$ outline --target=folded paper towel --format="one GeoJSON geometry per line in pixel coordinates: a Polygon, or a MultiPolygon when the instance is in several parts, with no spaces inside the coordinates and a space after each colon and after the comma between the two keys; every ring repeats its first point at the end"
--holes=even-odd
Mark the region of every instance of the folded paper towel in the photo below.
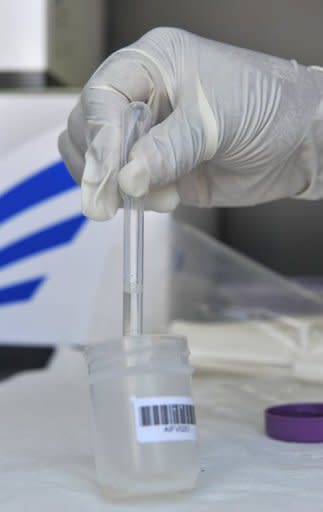
{"type": "Polygon", "coordinates": [[[297,378],[312,381],[323,381],[323,316],[301,318],[281,317],[271,321],[255,321],[231,323],[194,323],[178,321],[171,324],[170,331],[187,337],[191,352],[191,364],[199,370],[211,370],[220,369],[240,373],[262,374],[265,372],[271,374],[291,375],[297,378]]]}

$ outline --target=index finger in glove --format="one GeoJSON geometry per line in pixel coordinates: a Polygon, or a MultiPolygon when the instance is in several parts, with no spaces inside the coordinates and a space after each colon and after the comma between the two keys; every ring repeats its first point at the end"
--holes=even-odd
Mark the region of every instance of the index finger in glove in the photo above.
{"type": "Polygon", "coordinates": [[[85,121],[85,130],[88,148],[85,160],[85,167],[82,180],[82,200],[83,210],[86,215],[97,220],[104,220],[112,217],[120,204],[120,198],[117,180],[117,174],[120,169],[120,161],[122,138],[122,122],[125,109],[129,102],[135,100],[148,101],[152,90],[152,85],[148,73],[139,63],[120,58],[122,59],[106,63],[95,73],[86,86],[81,97],[83,113],[85,121]]]}

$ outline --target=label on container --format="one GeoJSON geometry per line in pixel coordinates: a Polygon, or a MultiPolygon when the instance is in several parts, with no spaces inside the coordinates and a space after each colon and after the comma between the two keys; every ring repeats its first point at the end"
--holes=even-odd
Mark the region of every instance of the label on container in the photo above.
{"type": "Polygon", "coordinates": [[[138,442],[143,443],[170,442],[175,441],[194,441],[197,439],[195,411],[193,402],[190,397],[180,396],[159,396],[157,397],[146,397],[144,398],[132,397],[131,401],[133,402],[137,438],[138,442]]]}

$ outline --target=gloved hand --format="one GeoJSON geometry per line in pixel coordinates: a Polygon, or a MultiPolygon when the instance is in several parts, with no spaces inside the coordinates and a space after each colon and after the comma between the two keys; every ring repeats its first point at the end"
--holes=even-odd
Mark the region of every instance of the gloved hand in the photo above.
{"type": "Polygon", "coordinates": [[[323,72],[318,68],[307,68],[290,61],[211,41],[178,29],[161,28],[152,30],[131,46],[116,52],[103,63],[85,86],[79,103],[70,115],[68,129],[60,137],[59,148],[73,176],[82,186],[82,201],[84,213],[93,219],[100,220],[112,217],[121,203],[119,187],[127,194],[137,197],[147,194],[145,207],[159,211],[170,211],[181,201],[185,204],[201,206],[235,206],[250,205],[284,197],[323,197],[323,72]],[[129,163],[120,171],[121,123],[123,112],[128,102],[136,100],[148,102],[152,110],[154,127],[136,143],[131,152],[129,163]]]}

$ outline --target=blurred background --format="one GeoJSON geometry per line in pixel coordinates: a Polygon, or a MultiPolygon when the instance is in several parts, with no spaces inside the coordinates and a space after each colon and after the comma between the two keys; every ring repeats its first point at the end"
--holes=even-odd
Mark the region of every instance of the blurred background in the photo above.
{"type": "MultiPolygon", "coordinates": [[[[323,2],[319,0],[243,0],[153,0],[29,0],[25,3],[18,0],[0,0],[0,111],[3,123],[0,135],[0,159],[10,151],[16,152],[33,131],[40,134],[55,122],[62,124],[80,89],[101,61],[114,51],[134,41],[151,28],[163,25],[176,26],[219,41],[252,49],[289,59],[293,58],[305,65],[323,65],[323,2]],[[33,117],[24,117],[32,101],[35,105],[33,117]],[[29,124],[24,133],[21,126],[29,124]]],[[[312,202],[284,200],[251,208],[216,209],[204,210],[180,207],[175,214],[177,218],[196,226],[229,245],[272,269],[287,276],[323,276],[323,238],[322,233],[323,201],[312,202]]],[[[3,374],[17,369],[17,360],[21,361],[21,367],[39,366],[50,357],[51,349],[47,347],[30,352],[28,347],[18,349],[23,356],[17,357],[12,348],[4,346],[1,350],[3,374]]]]}

